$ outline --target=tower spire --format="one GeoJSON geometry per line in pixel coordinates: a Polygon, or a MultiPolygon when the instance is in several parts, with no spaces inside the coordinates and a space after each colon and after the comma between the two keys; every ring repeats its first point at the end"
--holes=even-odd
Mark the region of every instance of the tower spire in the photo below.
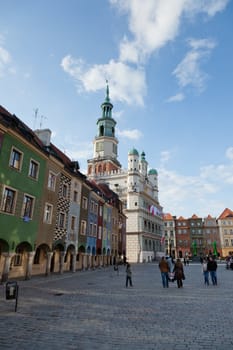
{"type": "Polygon", "coordinates": [[[105,102],[110,102],[109,93],[109,89],[108,80],[106,80],[106,85],[107,83],[106,88],[106,95],[105,102]]]}

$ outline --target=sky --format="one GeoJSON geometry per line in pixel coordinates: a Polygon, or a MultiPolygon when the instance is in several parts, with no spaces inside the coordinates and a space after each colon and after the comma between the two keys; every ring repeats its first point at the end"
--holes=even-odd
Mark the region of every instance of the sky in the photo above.
{"type": "Polygon", "coordinates": [[[149,169],[155,168],[158,172],[159,200],[164,212],[187,218],[195,214],[201,217],[212,216],[218,218],[225,208],[233,209],[233,42],[233,0],[19,0],[0,0],[0,105],[19,118],[32,129],[49,128],[52,132],[52,142],[73,160],[79,160],[81,172],[86,173],[88,159],[93,158],[93,141],[97,133],[96,121],[101,115],[101,104],[105,98],[107,80],[109,85],[110,97],[113,107],[113,118],[117,121],[118,158],[123,168],[127,168],[127,157],[129,149],[136,148],[140,154],[144,150],[149,169]]]}

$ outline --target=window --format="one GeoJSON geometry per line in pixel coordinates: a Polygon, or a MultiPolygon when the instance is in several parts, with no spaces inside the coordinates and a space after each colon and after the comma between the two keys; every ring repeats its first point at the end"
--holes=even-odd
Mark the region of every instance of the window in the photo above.
{"type": "Polygon", "coordinates": [[[226,247],[230,245],[229,244],[228,239],[225,239],[225,245],[226,247]]]}
{"type": "Polygon", "coordinates": [[[93,223],[90,223],[89,231],[89,235],[92,236],[93,234],[93,223]]]}
{"type": "Polygon", "coordinates": [[[74,231],[75,229],[76,218],[77,217],[73,216],[71,218],[71,230],[74,231]]]}
{"type": "Polygon", "coordinates": [[[79,192],[75,191],[73,193],[73,201],[76,202],[78,201],[78,193],[79,192]]]}
{"type": "Polygon", "coordinates": [[[84,197],[82,199],[82,207],[83,209],[87,209],[87,199],[88,198],[84,197]]]}
{"type": "Polygon", "coordinates": [[[16,253],[14,257],[13,258],[13,262],[14,266],[21,266],[22,264],[22,259],[23,251],[19,248],[17,248],[16,251],[16,253]]]}
{"type": "Polygon", "coordinates": [[[93,229],[93,236],[96,237],[97,235],[97,226],[98,225],[94,224],[93,229]]]}
{"type": "Polygon", "coordinates": [[[30,160],[29,172],[29,176],[35,179],[39,178],[38,177],[39,169],[39,164],[33,160],[30,160]]]}
{"type": "Polygon", "coordinates": [[[65,198],[67,198],[68,194],[68,186],[65,184],[63,184],[62,191],[62,196],[65,198]]]}
{"type": "Polygon", "coordinates": [[[44,216],[44,222],[48,224],[51,224],[52,220],[52,216],[53,206],[50,204],[46,203],[45,205],[44,216]]]}
{"type": "Polygon", "coordinates": [[[81,222],[81,233],[82,235],[86,235],[86,222],[87,221],[83,220],[81,222]]]}
{"type": "Polygon", "coordinates": [[[22,212],[22,216],[26,219],[28,218],[32,218],[33,209],[34,203],[34,198],[28,195],[24,195],[23,204],[22,212]]]}
{"type": "Polygon", "coordinates": [[[233,246],[233,239],[231,239],[231,246],[233,246]]]}
{"type": "Polygon", "coordinates": [[[55,191],[56,181],[56,175],[54,173],[50,172],[49,171],[48,182],[48,188],[51,190],[55,191]]]}
{"type": "Polygon", "coordinates": [[[101,239],[102,237],[102,226],[99,226],[98,235],[98,239],[101,239]]]}
{"type": "Polygon", "coordinates": [[[22,153],[16,149],[14,148],[12,148],[10,159],[10,166],[13,168],[17,170],[20,170],[21,169],[22,159],[22,153]]]}
{"type": "Polygon", "coordinates": [[[98,205],[99,204],[95,203],[94,208],[94,213],[97,214],[98,212],[98,205]]]}
{"type": "Polygon", "coordinates": [[[15,204],[16,200],[16,191],[10,188],[8,188],[6,187],[3,192],[2,210],[3,211],[7,213],[13,213],[14,211],[15,204]]]}
{"type": "Polygon", "coordinates": [[[64,228],[65,226],[65,214],[63,213],[59,213],[59,216],[58,225],[60,228],[64,228]]]}

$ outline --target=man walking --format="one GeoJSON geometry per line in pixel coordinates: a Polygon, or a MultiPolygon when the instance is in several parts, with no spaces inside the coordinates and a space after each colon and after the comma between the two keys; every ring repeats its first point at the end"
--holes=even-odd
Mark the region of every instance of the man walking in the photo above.
{"type": "Polygon", "coordinates": [[[207,270],[209,271],[212,282],[213,285],[217,285],[217,274],[216,269],[217,271],[217,263],[213,258],[211,255],[209,258],[208,264],[207,262],[207,270]]]}
{"type": "Polygon", "coordinates": [[[168,288],[169,286],[168,282],[169,276],[168,278],[169,267],[168,263],[165,259],[164,256],[163,256],[159,264],[159,268],[161,272],[161,276],[162,280],[163,288],[168,288]]]}

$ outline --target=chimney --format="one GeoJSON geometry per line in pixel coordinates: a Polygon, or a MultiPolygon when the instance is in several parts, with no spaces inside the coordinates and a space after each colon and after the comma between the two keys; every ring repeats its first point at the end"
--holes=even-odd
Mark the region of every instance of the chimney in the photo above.
{"type": "Polygon", "coordinates": [[[50,145],[51,135],[52,133],[50,129],[38,129],[33,132],[39,137],[40,141],[41,140],[45,146],[49,146],[50,145]]]}

